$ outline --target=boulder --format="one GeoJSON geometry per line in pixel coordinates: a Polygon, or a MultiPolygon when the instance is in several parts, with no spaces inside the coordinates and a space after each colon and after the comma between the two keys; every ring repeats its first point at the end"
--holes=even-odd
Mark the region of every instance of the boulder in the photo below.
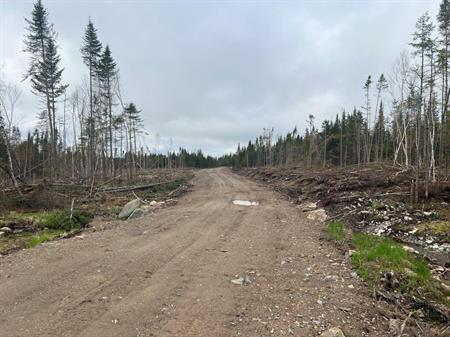
{"type": "Polygon", "coordinates": [[[127,219],[136,209],[140,207],[142,202],[141,201],[140,199],[135,199],[129,202],[124,206],[119,214],[119,219],[127,219]]]}
{"type": "Polygon", "coordinates": [[[133,219],[138,218],[144,215],[145,212],[144,209],[140,208],[135,209],[133,212],[132,212],[128,218],[129,219],[133,219]]]}
{"type": "Polygon", "coordinates": [[[2,227],[1,229],[0,227],[0,231],[5,233],[7,234],[12,233],[12,229],[8,227],[2,227]]]}
{"type": "Polygon", "coordinates": [[[345,337],[345,336],[340,328],[334,327],[324,332],[319,336],[323,337],[345,337]]]}

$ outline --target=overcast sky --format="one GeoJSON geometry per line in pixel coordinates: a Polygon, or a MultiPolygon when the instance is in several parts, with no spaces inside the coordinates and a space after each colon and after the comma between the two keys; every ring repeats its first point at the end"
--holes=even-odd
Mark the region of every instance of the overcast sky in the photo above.
{"type": "MultiPolygon", "coordinates": [[[[332,118],[343,108],[349,110],[363,103],[362,85],[369,74],[376,78],[383,72],[388,72],[393,62],[402,50],[406,49],[418,17],[426,11],[434,18],[438,10],[439,1],[187,1],[138,1],[42,0],[58,35],[65,82],[74,88],[87,73],[79,52],[84,29],[90,15],[102,42],[109,45],[119,67],[125,100],[135,102],[142,112],[149,135],[144,143],[153,149],[157,132],[161,135],[163,149],[173,137],[174,147],[182,146],[192,150],[201,148],[207,153],[217,155],[234,150],[238,142],[245,143],[259,135],[264,127],[275,127],[275,134],[283,134],[297,126],[301,130],[305,129],[307,116],[314,113],[319,124],[324,118],[332,118]]],[[[16,120],[24,130],[34,127],[39,104],[37,98],[30,93],[29,83],[20,81],[27,67],[28,57],[22,52],[25,29],[24,17],[30,17],[33,1],[0,0],[0,62],[7,80],[20,83],[23,93],[17,111],[16,120]]]]}

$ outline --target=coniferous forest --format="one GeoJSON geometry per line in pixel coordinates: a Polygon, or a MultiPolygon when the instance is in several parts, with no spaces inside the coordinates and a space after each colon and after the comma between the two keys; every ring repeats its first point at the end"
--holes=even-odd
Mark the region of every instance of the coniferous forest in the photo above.
{"type": "Polygon", "coordinates": [[[274,128],[265,128],[262,135],[247,144],[239,145],[235,154],[223,158],[225,163],[239,167],[251,167],[277,165],[300,165],[306,168],[319,167],[361,165],[373,163],[383,163],[401,167],[414,171],[414,180],[416,199],[419,187],[448,180],[450,160],[450,114],[449,107],[450,91],[449,74],[450,52],[450,3],[446,0],[442,0],[436,19],[436,25],[428,12],[418,18],[407,50],[401,52],[393,64],[392,69],[375,77],[369,75],[359,88],[365,104],[337,112],[335,120],[324,120],[319,126],[315,121],[315,116],[311,113],[307,118],[307,128],[303,131],[294,127],[292,131],[283,136],[274,137],[274,128]]]}
{"type": "Polygon", "coordinates": [[[121,94],[119,65],[114,61],[113,48],[99,40],[94,20],[88,19],[83,36],[80,36],[80,56],[86,67],[87,79],[82,85],[74,86],[63,82],[64,65],[61,63],[57,31],[51,21],[51,17],[41,0],[37,0],[29,17],[25,19],[24,50],[29,57],[29,65],[24,74],[25,80],[30,82],[33,94],[39,103],[39,111],[28,112],[39,116],[39,122],[34,131],[25,133],[16,123],[14,111],[20,102],[22,93],[16,83],[8,83],[1,75],[0,90],[0,177],[2,185],[13,185],[17,188],[24,183],[30,182],[37,178],[45,178],[51,181],[66,178],[81,180],[106,179],[117,175],[126,176],[131,179],[139,169],[186,167],[211,167],[217,163],[211,156],[205,156],[200,150],[192,153],[181,148],[177,151],[169,147],[166,153],[151,153],[149,149],[139,145],[139,137],[145,132],[139,104],[121,94]]]}
{"type": "Polygon", "coordinates": [[[354,88],[360,91],[365,104],[346,109],[336,107],[337,112],[335,120],[324,120],[319,126],[314,115],[304,111],[298,111],[308,124],[305,130],[295,128],[284,136],[276,136],[274,128],[263,129],[263,134],[253,141],[238,146],[236,153],[217,158],[203,155],[201,151],[189,152],[184,149],[175,150],[171,148],[164,154],[139,146],[139,137],[145,132],[139,104],[122,95],[118,65],[113,56],[114,47],[101,43],[93,19],[89,18],[80,41],[80,57],[86,66],[87,78],[81,86],[72,86],[62,80],[64,66],[60,60],[57,32],[42,1],[37,0],[27,21],[24,37],[24,51],[29,55],[29,66],[24,74],[41,109],[32,113],[39,115],[39,123],[34,131],[25,133],[14,121],[14,110],[20,99],[21,93],[16,84],[0,82],[1,114],[0,163],[2,184],[18,186],[22,183],[38,178],[54,180],[63,177],[82,180],[103,179],[125,173],[130,178],[140,169],[155,168],[232,166],[249,167],[272,165],[300,165],[306,168],[317,167],[360,165],[371,163],[386,163],[414,170],[416,190],[422,184],[433,184],[448,178],[450,161],[450,87],[449,75],[450,53],[450,3],[446,0],[442,0],[435,21],[428,12],[418,18],[409,43],[385,73],[374,76],[370,75],[359,85],[354,88]]]}

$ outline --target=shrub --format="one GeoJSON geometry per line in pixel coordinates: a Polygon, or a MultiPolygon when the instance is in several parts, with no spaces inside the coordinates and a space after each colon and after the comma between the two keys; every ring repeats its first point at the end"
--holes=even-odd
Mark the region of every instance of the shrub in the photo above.
{"type": "Polygon", "coordinates": [[[71,219],[70,212],[66,211],[52,211],[41,215],[38,222],[40,227],[44,228],[69,231],[75,228],[83,228],[91,221],[92,217],[91,213],[80,211],[74,211],[71,219]]]}

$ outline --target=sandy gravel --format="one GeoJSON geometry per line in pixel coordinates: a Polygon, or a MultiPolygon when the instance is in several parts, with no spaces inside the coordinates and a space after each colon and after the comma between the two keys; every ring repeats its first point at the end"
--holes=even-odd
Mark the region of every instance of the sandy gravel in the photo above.
{"type": "Polygon", "coordinates": [[[83,238],[73,238],[45,244],[34,249],[21,251],[0,258],[0,336],[85,336],[89,337],[112,336],[203,336],[208,337],[231,336],[316,336],[328,327],[340,326],[347,337],[372,336],[389,336],[388,319],[379,313],[389,308],[372,300],[363,284],[353,277],[343,254],[325,239],[324,224],[310,220],[293,205],[275,193],[226,169],[200,170],[194,179],[193,191],[181,198],[175,206],[165,208],[137,220],[112,223],[103,230],[86,232],[83,238]],[[229,281],[245,274],[252,282],[247,285],[235,285],[229,281]],[[242,206],[231,203],[236,199],[259,201],[259,206],[242,206]]]}

